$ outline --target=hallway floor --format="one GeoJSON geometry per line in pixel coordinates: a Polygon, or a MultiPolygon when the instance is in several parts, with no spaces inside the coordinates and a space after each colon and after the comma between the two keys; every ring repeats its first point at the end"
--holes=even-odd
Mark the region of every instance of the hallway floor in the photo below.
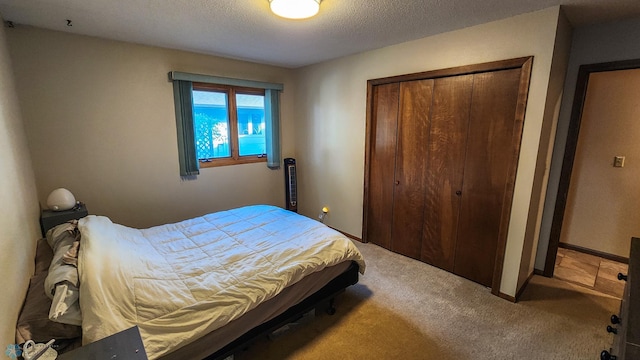
{"type": "Polygon", "coordinates": [[[586,287],[622,299],[625,283],[617,279],[618,273],[627,274],[628,268],[627,264],[617,262],[592,255],[563,248],[559,248],[557,255],[554,273],[554,277],[566,281],[586,287]]]}

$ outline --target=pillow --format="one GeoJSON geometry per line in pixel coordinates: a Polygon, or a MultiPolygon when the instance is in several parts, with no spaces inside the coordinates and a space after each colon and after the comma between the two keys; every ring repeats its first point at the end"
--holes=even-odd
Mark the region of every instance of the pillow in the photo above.
{"type": "Polygon", "coordinates": [[[47,272],[53,258],[53,252],[51,248],[48,244],[45,238],[43,238],[38,240],[36,250],[35,267],[34,276],[39,274],[43,272],[47,272]]]}
{"type": "Polygon", "coordinates": [[[73,325],[82,326],[82,317],[81,310],[79,306],[79,289],[67,282],[61,282],[56,285],[55,292],[49,314],[49,319],[56,322],[73,325]]]}
{"type": "Polygon", "coordinates": [[[63,324],[50,321],[48,316],[52,303],[50,298],[45,294],[44,287],[45,278],[48,276],[48,270],[53,254],[52,250],[47,243],[45,239],[40,239],[37,244],[36,257],[36,273],[32,276],[23,307],[18,319],[16,330],[16,342],[22,343],[28,340],[32,340],[36,342],[46,342],[52,339],[72,339],[81,337],[81,327],[67,324],[63,324]]]}
{"type": "Polygon", "coordinates": [[[49,319],[53,321],[73,325],[81,325],[81,313],[78,300],[78,287],[79,285],[77,265],[77,250],[79,242],[79,233],[76,220],[73,220],[57,226],[49,230],[46,235],[47,241],[53,250],[53,257],[44,286],[46,294],[53,299],[49,314],[49,319]]]}

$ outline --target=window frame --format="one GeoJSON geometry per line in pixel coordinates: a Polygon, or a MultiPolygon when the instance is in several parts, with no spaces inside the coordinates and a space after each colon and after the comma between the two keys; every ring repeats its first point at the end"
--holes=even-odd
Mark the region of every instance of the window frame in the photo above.
{"type": "MultiPolygon", "coordinates": [[[[257,95],[266,96],[265,89],[240,86],[217,84],[213,83],[195,82],[192,82],[192,96],[194,91],[209,91],[226,92],[228,110],[227,108],[229,127],[229,144],[231,157],[204,159],[197,159],[200,168],[207,168],[234,165],[243,164],[267,162],[267,154],[239,156],[239,149],[238,118],[238,111],[236,101],[236,94],[257,95]]],[[[266,115],[266,103],[265,105],[265,117],[266,115]]],[[[194,114],[194,125],[195,123],[195,112],[194,114]]]]}

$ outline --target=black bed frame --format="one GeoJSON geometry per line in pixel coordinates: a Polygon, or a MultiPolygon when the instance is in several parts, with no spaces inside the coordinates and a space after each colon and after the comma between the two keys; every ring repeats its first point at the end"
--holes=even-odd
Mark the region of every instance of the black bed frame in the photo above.
{"type": "Polygon", "coordinates": [[[299,319],[302,315],[319,306],[326,304],[326,312],[331,315],[335,313],[334,302],[335,296],[342,292],[349,286],[356,284],[359,278],[359,267],[356,262],[352,262],[348,269],[343,273],[332,280],[322,288],[305,299],[274,318],[250,330],[235,340],[214,353],[206,357],[205,360],[222,360],[246,348],[257,340],[287,324],[299,319]]]}

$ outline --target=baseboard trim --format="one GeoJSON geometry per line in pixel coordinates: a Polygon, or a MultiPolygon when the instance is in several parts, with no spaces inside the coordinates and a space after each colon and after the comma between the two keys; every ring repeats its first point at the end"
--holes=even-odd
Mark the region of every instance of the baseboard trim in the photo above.
{"type": "Polygon", "coordinates": [[[516,302],[519,300],[522,294],[532,278],[535,274],[535,268],[534,270],[528,277],[525,281],[521,288],[520,288],[516,294],[515,301],[516,302]]]}
{"type": "Polygon", "coordinates": [[[545,276],[544,273],[544,271],[543,270],[535,269],[534,270],[534,275],[545,276]]]}
{"type": "Polygon", "coordinates": [[[347,237],[353,240],[363,243],[363,241],[359,238],[355,236],[340,230],[329,226],[330,228],[335,230],[341,233],[347,237]]]}
{"type": "Polygon", "coordinates": [[[535,274],[535,268],[534,270],[528,277],[522,286],[517,292],[515,297],[499,292],[498,297],[509,301],[515,303],[518,301],[522,294],[532,278],[535,274]]]}
{"type": "Polygon", "coordinates": [[[629,258],[624,257],[616,255],[606,253],[578,246],[565,243],[559,243],[559,247],[583,253],[600,257],[610,260],[622,263],[629,264],[629,258]]]}
{"type": "Polygon", "coordinates": [[[502,298],[503,299],[507,300],[514,303],[516,302],[516,298],[512,296],[505,294],[501,292],[499,292],[498,297],[502,298]]]}

